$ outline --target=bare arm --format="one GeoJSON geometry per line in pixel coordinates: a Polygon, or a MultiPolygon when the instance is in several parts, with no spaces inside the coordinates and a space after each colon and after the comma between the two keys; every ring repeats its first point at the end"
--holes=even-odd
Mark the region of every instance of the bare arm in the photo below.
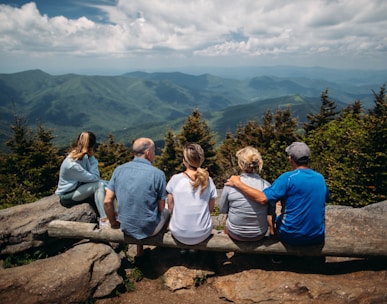
{"type": "Polygon", "coordinates": [[[104,207],[105,211],[110,223],[111,227],[111,228],[116,229],[120,228],[120,224],[116,219],[115,217],[114,206],[115,193],[109,189],[107,189],[106,192],[104,202],[104,207]]]}
{"type": "Polygon", "coordinates": [[[158,211],[161,212],[165,209],[165,200],[160,200],[156,203],[158,203],[158,211]]]}
{"type": "Polygon", "coordinates": [[[215,198],[211,198],[209,201],[209,211],[212,212],[213,212],[215,205],[215,198]]]}
{"type": "Polygon", "coordinates": [[[226,181],[225,185],[234,187],[238,189],[245,195],[256,202],[263,205],[267,203],[268,202],[267,198],[263,192],[257,189],[251,187],[245,184],[240,180],[240,176],[232,176],[226,181]]]}
{"type": "Polygon", "coordinates": [[[168,192],[168,209],[171,215],[173,210],[174,206],[174,203],[172,194],[169,194],[168,192]]]}

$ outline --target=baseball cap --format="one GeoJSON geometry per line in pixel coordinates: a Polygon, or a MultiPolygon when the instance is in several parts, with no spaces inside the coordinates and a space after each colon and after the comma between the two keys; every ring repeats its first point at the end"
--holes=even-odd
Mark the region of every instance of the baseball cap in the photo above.
{"type": "Polygon", "coordinates": [[[306,160],[308,160],[310,156],[310,148],[303,142],[293,142],[292,144],[288,146],[285,150],[288,155],[292,157],[292,159],[296,162],[306,160]]]}

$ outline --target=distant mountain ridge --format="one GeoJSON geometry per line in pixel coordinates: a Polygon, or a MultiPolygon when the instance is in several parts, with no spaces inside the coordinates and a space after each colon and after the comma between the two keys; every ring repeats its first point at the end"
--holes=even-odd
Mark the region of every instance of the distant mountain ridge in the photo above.
{"type": "Polygon", "coordinates": [[[320,104],[320,95],[323,90],[329,89],[329,95],[341,107],[358,99],[366,106],[371,105],[373,98],[371,90],[378,90],[382,84],[376,83],[371,87],[363,87],[362,83],[342,84],[326,80],[301,77],[287,78],[272,76],[260,76],[243,79],[234,79],[205,74],[195,76],[178,72],[158,73],[133,72],[117,76],[89,76],[70,74],[53,76],[38,69],[10,74],[0,74],[0,139],[2,145],[10,133],[9,127],[14,113],[26,117],[32,127],[36,126],[36,121],[41,121],[45,127],[53,129],[57,141],[60,146],[65,146],[82,130],[88,129],[94,131],[99,137],[99,141],[103,141],[110,132],[118,141],[129,144],[133,138],[140,136],[148,136],[161,141],[167,128],[178,131],[186,118],[194,108],[198,109],[209,122],[210,127],[219,134],[220,140],[226,131],[234,131],[236,127],[250,119],[260,119],[267,110],[275,111],[279,107],[290,107],[294,116],[302,122],[308,113],[318,111],[320,104]]]}

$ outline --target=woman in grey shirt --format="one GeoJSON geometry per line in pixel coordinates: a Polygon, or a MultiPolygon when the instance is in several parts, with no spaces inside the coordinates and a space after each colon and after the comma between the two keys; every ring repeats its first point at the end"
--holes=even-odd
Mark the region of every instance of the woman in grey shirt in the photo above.
{"type": "MultiPolygon", "coordinates": [[[[262,239],[266,234],[268,227],[268,204],[261,204],[249,199],[237,189],[229,186],[225,186],[220,199],[220,212],[228,215],[226,221],[225,232],[233,239],[243,241],[254,241],[262,239]]],[[[248,185],[257,189],[262,190],[270,186],[270,183],[260,177],[257,173],[262,169],[263,163],[262,158],[258,150],[250,146],[247,146],[236,153],[238,160],[238,164],[242,172],[241,176],[241,181],[248,185]]]]}

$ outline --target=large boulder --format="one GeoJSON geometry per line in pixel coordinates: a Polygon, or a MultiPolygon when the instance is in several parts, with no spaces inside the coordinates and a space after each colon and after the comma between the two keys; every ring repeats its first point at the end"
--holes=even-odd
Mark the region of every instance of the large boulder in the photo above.
{"type": "Polygon", "coordinates": [[[387,230],[387,223],[386,219],[387,213],[387,200],[360,208],[356,208],[345,206],[338,206],[330,205],[326,207],[326,215],[325,219],[326,225],[326,235],[350,240],[353,242],[366,238],[376,240],[385,240],[385,233],[387,230]]]}
{"type": "Polygon", "coordinates": [[[47,224],[53,220],[57,219],[84,222],[96,222],[96,214],[92,206],[86,202],[67,209],[60,204],[58,196],[53,195],[44,198],[36,202],[17,206],[6,209],[0,210],[0,255],[12,254],[25,251],[31,248],[40,247],[54,241],[48,237],[47,230],[47,224]]]}
{"type": "Polygon", "coordinates": [[[104,244],[84,243],[74,247],[63,253],[56,256],[36,261],[30,264],[13,268],[0,269],[0,303],[84,303],[89,299],[103,297],[109,295],[117,286],[123,282],[121,277],[116,273],[121,264],[121,260],[111,247],[104,244]]]}

